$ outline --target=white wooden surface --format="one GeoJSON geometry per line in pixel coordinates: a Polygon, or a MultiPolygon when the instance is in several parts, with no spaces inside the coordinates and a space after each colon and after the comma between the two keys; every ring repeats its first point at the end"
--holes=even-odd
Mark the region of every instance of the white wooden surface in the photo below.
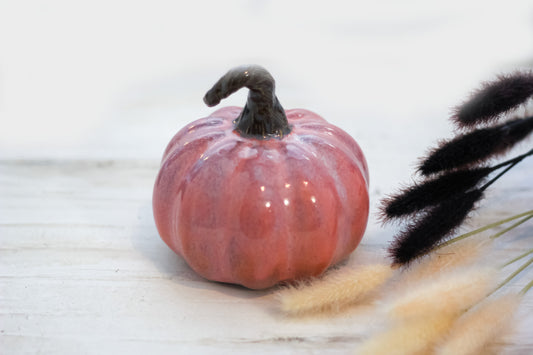
{"type": "MultiPolygon", "coordinates": [[[[151,193],[161,154],[170,137],[183,125],[212,111],[200,102],[204,93],[230,66],[252,62],[267,66],[277,78],[279,99],[286,108],[304,107],[318,112],[353,135],[366,152],[371,172],[372,215],[364,242],[346,263],[352,264],[380,258],[395,229],[376,223],[376,206],[381,196],[410,181],[416,159],[438,138],[451,136],[451,126],[446,120],[450,108],[471,89],[498,72],[532,64],[532,5],[523,0],[496,6],[477,1],[465,5],[448,1],[441,4],[381,2],[372,4],[342,0],[326,7],[310,2],[171,2],[105,2],[77,3],[54,1],[45,3],[31,2],[0,2],[0,323],[0,354],[235,353],[351,353],[377,322],[372,308],[357,308],[336,317],[296,320],[279,315],[272,295],[275,290],[255,291],[205,281],[188,268],[158,237],[151,211],[151,193]]],[[[468,227],[469,229],[531,208],[533,164],[530,158],[495,185],[468,227]]],[[[533,299],[531,294],[525,299],[518,328],[503,349],[506,354],[524,354],[533,352],[533,299]]],[[[531,224],[519,228],[501,246],[502,259],[531,245],[531,224]]],[[[508,289],[517,291],[533,277],[530,269],[508,289]]],[[[222,104],[242,105],[246,94],[242,91],[222,104]]],[[[531,139],[516,151],[531,146],[531,139]]]]}

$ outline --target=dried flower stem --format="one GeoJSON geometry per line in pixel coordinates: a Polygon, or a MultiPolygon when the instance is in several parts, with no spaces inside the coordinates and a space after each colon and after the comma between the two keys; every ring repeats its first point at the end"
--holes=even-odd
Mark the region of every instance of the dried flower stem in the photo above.
{"type": "Polygon", "coordinates": [[[523,154],[516,157],[496,166],[496,169],[504,166],[509,165],[509,166],[488,182],[481,187],[480,189],[483,191],[496,181],[502,176],[525,158],[533,154],[533,149],[531,149],[531,150],[523,154]]]}
{"type": "Polygon", "coordinates": [[[530,258],[529,260],[516,270],[512,273],[493,290],[486,296],[489,296],[497,291],[507,284],[509,282],[520,273],[533,263],[533,258],[530,258]]]}
{"type": "Polygon", "coordinates": [[[533,210],[529,210],[529,211],[518,214],[484,226],[451,239],[440,244],[435,248],[441,248],[445,246],[467,238],[474,235],[496,227],[514,220],[526,216],[533,216],[533,210]]]}
{"type": "Polygon", "coordinates": [[[533,218],[533,214],[524,218],[512,225],[495,234],[490,237],[491,239],[495,239],[499,237],[509,231],[515,228],[524,223],[530,219],[533,218]]]}
{"type": "Polygon", "coordinates": [[[516,257],[502,265],[502,269],[503,268],[525,257],[533,253],[533,249],[531,249],[516,257]]]}
{"type": "Polygon", "coordinates": [[[533,280],[529,282],[529,283],[518,293],[523,296],[524,295],[533,287],[533,280]]]}
{"type": "Polygon", "coordinates": [[[384,224],[394,219],[400,219],[412,214],[418,213],[431,206],[435,206],[451,196],[463,193],[474,188],[487,178],[488,175],[501,168],[507,167],[504,171],[483,186],[480,190],[484,190],[509,170],[525,158],[533,153],[533,148],[532,150],[501,163],[490,167],[485,166],[451,171],[440,175],[434,178],[429,178],[419,184],[415,184],[411,187],[405,188],[399,193],[386,198],[382,200],[381,213],[381,219],[384,224]]]}
{"type": "Polygon", "coordinates": [[[492,168],[497,169],[513,163],[517,161],[520,161],[527,157],[531,155],[533,155],[533,149],[532,149],[527,152],[517,156],[513,158],[496,165],[492,168]]]}

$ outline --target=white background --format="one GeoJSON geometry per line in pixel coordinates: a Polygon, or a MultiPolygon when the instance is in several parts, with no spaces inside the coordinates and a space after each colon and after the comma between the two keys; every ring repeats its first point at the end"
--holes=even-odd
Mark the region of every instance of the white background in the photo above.
{"type": "MultiPolygon", "coordinates": [[[[495,74],[533,65],[533,2],[526,1],[288,1],[0,1],[0,158],[34,158],[105,157],[158,158],[168,139],[181,126],[212,111],[201,102],[204,92],[231,67],[247,63],[261,64],[271,71],[277,80],[279,99],[286,108],[304,107],[315,111],[352,134],[364,148],[378,141],[394,153],[403,143],[404,135],[434,127],[449,129],[446,118],[451,108],[482,80],[491,79],[495,74]]],[[[222,104],[242,105],[246,93],[242,92],[222,104]]]]}

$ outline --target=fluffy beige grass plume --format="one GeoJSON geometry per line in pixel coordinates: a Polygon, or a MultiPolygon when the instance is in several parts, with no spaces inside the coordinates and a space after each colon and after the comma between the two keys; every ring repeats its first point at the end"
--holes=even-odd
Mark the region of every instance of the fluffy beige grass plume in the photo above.
{"type": "Polygon", "coordinates": [[[453,314],[457,314],[461,313],[485,297],[494,286],[496,274],[496,270],[489,268],[471,268],[460,272],[452,272],[444,274],[434,280],[424,282],[419,284],[415,287],[411,288],[404,294],[392,301],[387,310],[390,315],[394,318],[419,317],[437,313],[453,314]]]}
{"type": "Polygon", "coordinates": [[[468,266],[478,261],[480,257],[489,253],[489,249],[492,244],[492,240],[487,238],[482,240],[474,238],[459,241],[434,250],[433,252],[407,268],[401,273],[401,282],[406,285],[411,285],[430,277],[434,277],[443,272],[452,270],[458,267],[468,266]]]}
{"type": "Polygon", "coordinates": [[[455,323],[453,328],[443,342],[437,349],[436,354],[441,355],[471,355],[484,353],[488,346],[505,333],[503,332],[512,325],[513,318],[521,300],[521,296],[514,294],[508,294],[496,299],[487,300],[474,309],[466,313],[455,323]]]}
{"type": "Polygon", "coordinates": [[[279,291],[277,296],[279,301],[281,310],[286,314],[295,315],[314,312],[319,312],[328,310],[332,311],[336,311],[348,305],[363,300],[371,294],[388,279],[392,276],[393,271],[389,265],[383,264],[372,264],[360,266],[355,269],[347,268],[343,268],[329,272],[324,277],[305,283],[295,286],[291,286],[279,291]]]}
{"type": "Polygon", "coordinates": [[[382,333],[376,335],[366,341],[357,349],[356,354],[363,355],[415,355],[430,354],[432,349],[437,341],[449,330],[453,323],[455,316],[448,314],[436,314],[426,317],[416,318],[406,322],[402,322],[396,326],[382,333]]]}

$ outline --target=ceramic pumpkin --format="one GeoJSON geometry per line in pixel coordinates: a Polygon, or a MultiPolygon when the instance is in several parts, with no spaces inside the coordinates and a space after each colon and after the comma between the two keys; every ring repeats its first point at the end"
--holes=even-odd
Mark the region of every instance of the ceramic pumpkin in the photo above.
{"type": "Polygon", "coordinates": [[[314,113],[303,109],[283,110],[274,92],[274,78],[264,69],[256,65],[232,69],[217,82],[204,98],[206,105],[213,106],[243,86],[250,90],[245,108],[226,107],[188,125],[174,136],[165,150],[153,192],[153,210],[159,234],[167,245],[184,259],[197,273],[210,280],[238,284],[254,289],[266,288],[281,282],[319,275],[329,267],[347,257],[359,244],[366,228],[369,208],[368,183],[368,168],[361,149],[351,136],[314,113]]]}

